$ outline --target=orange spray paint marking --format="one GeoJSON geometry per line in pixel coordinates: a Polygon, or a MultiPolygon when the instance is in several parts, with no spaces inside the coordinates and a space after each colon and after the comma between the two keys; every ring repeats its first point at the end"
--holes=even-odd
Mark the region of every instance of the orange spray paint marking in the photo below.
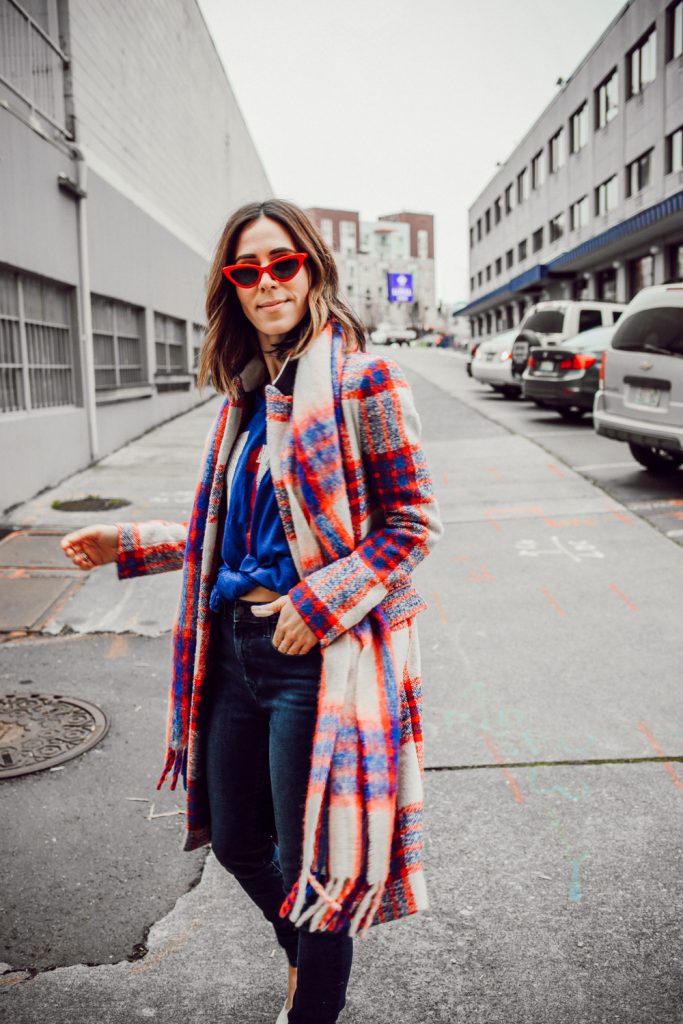
{"type": "Polygon", "coordinates": [[[477,583],[496,581],[495,575],[489,570],[488,566],[484,564],[475,569],[470,569],[469,573],[469,577],[470,582],[477,583]]]}
{"type": "Polygon", "coordinates": [[[547,463],[547,467],[556,475],[560,477],[565,477],[566,474],[562,471],[559,468],[556,464],[552,463],[547,463]]]}
{"type": "Polygon", "coordinates": [[[106,654],[106,658],[111,659],[119,658],[123,656],[128,646],[128,640],[126,636],[122,634],[119,634],[114,637],[106,654]]]}
{"type": "Polygon", "coordinates": [[[498,467],[487,467],[487,472],[493,475],[496,480],[502,480],[502,475],[498,467]]]}
{"type": "Polygon", "coordinates": [[[609,514],[615,518],[619,521],[627,524],[631,524],[635,521],[633,516],[627,513],[615,510],[610,510],[609,514]]]}
{"type": "Polygon", "coordinates": [[[449,476],[447,471],[444,471],[443,476],[443,478],[444,486],[448,486],[449,480],[449,476]]]}
{"type": "Polygon", "coordinates": [[[27,574],[27,570],[23,568],[17,568],[11,573],[9,578],[15,579],[18,578],[24,578],[27,574]]]}
{"type": "MultiPolygon", "coordinates": [[[[649,728],[643,722],[638,722],[638,728],[644,735],[657,755],[661,758],[665,756],[657,740],[649,728]]],[[[680,789],[683,789],[683,782],[679,777],[672,763],[666,761],[663,766],[671,778],[675,786],[680,789]]]]}
{"type": "Polygon", "coordinates": [[[503,767],[503,774],[507,781],[513,794],[514,798],[517,803],[524,803],[524,797],[518,783],[509,768],[505,767],[505,760],[498,750],[489,734],[482,731],[480,734],[486,745],[493,756],[496,763],[503,767]]]}
{"type": "Polygon", "coordinates": [[[550,591],[545,588],[541,588],[542,592],[551,605],[559,616],[566,616],[567,612],[561,607],[550,591]]]}
{"type": "Polygon", "coordinates": [[[626,605],[630,610],[635,611],[639,610],[637,606],[625,595],[615,583],[610,583],[610,588],[626,605]]]}
{"type": "Polygon", "coordinates": [[[486,510],[485,515],[486,519],[499,531],[501,530],[501,525],[496,517],[496,513],[490,510],[486,510]]]}
{"type": "Polygon", "coordinates": [[[437,609],[439,617],[439,621],[443,624],[447,624],[448,622],[443,604],[440,593],[439,591],[434,591],[433,595],[436,606],[437,604],[437,609]]]}

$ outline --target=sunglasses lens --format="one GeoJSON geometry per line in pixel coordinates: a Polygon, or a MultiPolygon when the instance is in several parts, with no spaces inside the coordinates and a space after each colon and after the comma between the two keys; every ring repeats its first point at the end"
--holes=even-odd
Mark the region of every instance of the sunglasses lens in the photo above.
{"type": "Polygon", "coordinates": [[[243,267],[236,267],[232,269],[231,275],[234,282],[239,285],[246,287],[254,285],[258,278],[258,271],[252,267],[245,266],[243,267]]]}
{"type": "Polygon", "coordinates": [[[296,258],[285,258],[273,263],[271,273],[279,280],[286,280],[294,276],[299,268],[301,262],[296,258]]]}

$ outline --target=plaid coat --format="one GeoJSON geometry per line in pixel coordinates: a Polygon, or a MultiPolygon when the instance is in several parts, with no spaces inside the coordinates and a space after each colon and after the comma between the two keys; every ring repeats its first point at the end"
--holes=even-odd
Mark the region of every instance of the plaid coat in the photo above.
{"type": "MultiPolygon", "coordinates": [[[[422,746],[419,648],[413,617],[427,606],[412,585],[411,570],[431,549],[442,531],[429,474],[419,442],[420,424],[404,374],[396,364],[382,356],[341,349],[341,334],[330,325],[313,344],[317,350],[286,366],[276,385],[266,386],[268,459],[284,528],[301,581],[289,593],[295,607],[325,650],[350,631],[361,637],[370,613],[396,637],[394,653],[400,747],[396,757],[398,810],[389,830],[391,853],[389,876],[376,920],[391,920],[427,906],[422,872],[421,801],[422,746]],[[316,388],[310,367],[324,365],[329,346],[338,365],[333,406],[342,465],[326,467],[325,428],[318,432],[310,473],[292,460],[307,463],[306,443],[294,457],[291,450],[293,409],[304,402],[305,388],[316,388]],[[337,522],[327,492],[341,486],[348,501],[348,523],[337,522]]],[[[167,759],[159,785],[172,770],[172,789],[181,771],[187,791],[187,830],[183,849],[191,850],[210,842],[210,818],[203,770],[203,701],[211,623],[208,601],[219,564],[222,527],[221,505],[228,455],[239,432],[247,393],[264,381],[266,368],[256,356],[237,379],[237,400],[223,402],[208,438],[191,521],[185,525],[159,521],[119,525],[118,571],[120,579],[183,567],[184,577],[174,637],[174,679],[169,706],[167,759]]],[[[314,782],[317,749],[325,749],[324,725],[319,713],[309,795],[314,782]]]]}

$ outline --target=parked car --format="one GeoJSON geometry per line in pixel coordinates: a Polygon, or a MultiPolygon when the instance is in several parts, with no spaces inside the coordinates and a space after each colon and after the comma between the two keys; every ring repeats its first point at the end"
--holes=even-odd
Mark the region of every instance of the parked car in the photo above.
{"type": "Polygon", "coordinates": [[[478,348],[481,343],[481,340],[470,339],[467,346],[467,353],[468,351],[466,366],[466,371],[468,376],[472,377],[472,364],[478,348]]]}
{"type": "Polygon", "coordinates": [[[555,410],[566,420],[577,420],[593,409],[594,398],[599,386],[599,373],[602,354],[609,346],[616,327],[612,326],[594,328],[552,347],[544,346],[532,349],[526,368],[522,376],[522,390],[523,396],[555,410]]]}
{"type": "Polygon", "coordinates": [[[565,300],[563,301],[545,301],[537,303],[528,310],[519,326],[516,340],[513,346],[512,367],[513,378],[521,381],[531,348],[541,346],[546,348],[557,345],[566,340],[598,326],[609,326],[615,323],[625,308],[624,304],[583,300],[565,300]]]}
{"type": "Polygon", "coordinates": [[[596,393],[593,414],[594,426],[598,434],[627,443],[634,458],[649,470],[661,473],[671,472],[683,464],[683,284],[651,286],[638,292],[625,311],[614,333],[611,346],[603,353],[600,390],[596,393]]]}
{"type": "Polygon", "coordinates": [[[408,344],[417,338],[416,331],[387,323],[381,323],[370,335],[372,341],[376,344],[390,344],[394,342],[400,345],[408,344]]]}
{"type": "Polygon", "coordinates": [[[507,397],[518,397],[521,392],[521,383],[512,379],[511,365],[512,353],[512,345],[518,334],[518,330],[510,330],[477,344],[471,365],[471,376],[481,382],[489,385],[496,391],[503,394],[507,397]]]}

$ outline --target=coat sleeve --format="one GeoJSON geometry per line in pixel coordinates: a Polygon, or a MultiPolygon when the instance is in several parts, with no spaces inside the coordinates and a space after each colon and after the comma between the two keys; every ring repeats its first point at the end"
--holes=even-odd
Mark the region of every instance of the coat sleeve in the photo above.
{"type": "Polygon", "coordinates": [[[380,527],[370,531],[351,553],[309,574],[288,593],[295,608],[324,647],[358,622],[391,591],[410,583],[412,570],[432,549],[443,531],[430,474],[420,442],[421,425],[409,385],[400,366],[381,357],[369,365],[358,388],[358,425],[363,467],[371,497],[383,513],[384,521],[380,527]]]}
{"type": "Polygon", "coordinates": [[[117,523],[118,545],[116,565],[119,579],[123,579],[181,569],[183,565],[189,522],[178,523],[160,520],[151,520],[138,523],[117,523]]]}

